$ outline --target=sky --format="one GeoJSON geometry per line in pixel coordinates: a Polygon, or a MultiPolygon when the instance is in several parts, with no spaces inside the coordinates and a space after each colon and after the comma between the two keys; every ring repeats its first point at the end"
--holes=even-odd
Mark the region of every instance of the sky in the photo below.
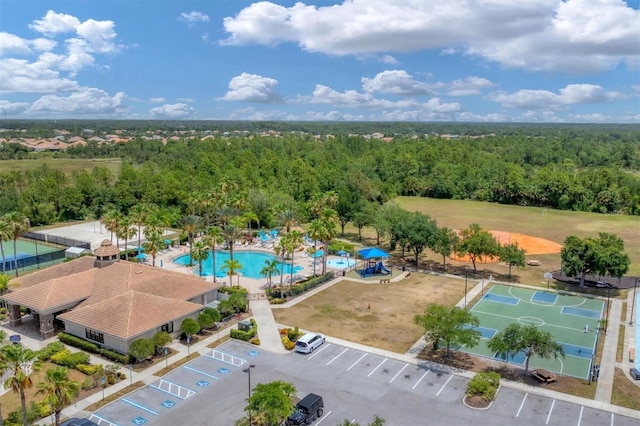
{"type": "Polygon", "coordinates": [[[311,0],[307,3],[281,0],[255,2],[240,0],[0,0],[0,119],[129,119],[351,121],[640,123],[640,0],[311,0]]]}

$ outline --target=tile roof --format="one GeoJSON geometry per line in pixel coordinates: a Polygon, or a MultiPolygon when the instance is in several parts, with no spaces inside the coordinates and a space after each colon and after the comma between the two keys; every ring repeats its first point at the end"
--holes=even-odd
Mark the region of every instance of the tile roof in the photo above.
{"type": "Polygon", "coordinates": [[[79,307],[69,312],[59,315],[58,318],[89,328],[124,339],[129,339],[144,333],[151,329],[196,312],[204,307],[199,304],[130,290],[113,297],[87,306],[79,307]]]}

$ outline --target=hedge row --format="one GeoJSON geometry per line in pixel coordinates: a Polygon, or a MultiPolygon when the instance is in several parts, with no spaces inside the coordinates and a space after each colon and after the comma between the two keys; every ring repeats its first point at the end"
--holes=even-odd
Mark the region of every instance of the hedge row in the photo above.
{"type": "Polygon", "coordinates": [[[312,289],[333,279],[334,279],[334,272],[330,272],[319,276],[311,278],[307,280],[294,285],[287,291],[290,296],[296,296],[312,289]]]}
{"type": "Polygon", "coordinates": [[[129,354],[124,354],[101,347],[94,343],[85,340],[76,336],[61,332],[58,335],[59,340],[62,342],[89,352],[99,354],[106,358],[124,365],[130,364],[131,360],[129,354]]]}
{"type": "Polygon", "coordinates": [[[70,368],[75,368],[79,364],[88,364],[90,361],[90,355],[85,352],[76,352],[72,353],[69,349],[65,349],[58,352],[51,356],[50,359],[52,363],[70,368]]]}
{"type": "Polygon", "coordinates": [[[65,349],[64,343],[60,342],[51,342],[45,347],[37,351],[37,356],[40,361],[45,361],[50,360],[51,356],[65,349]]]}
{"type": "Polygon", "coordinates": [[[248,331],[246,331],[235,329],[230,329],[230,337],[233,338],[245,341],[251,340],[257,333],[257,324],[254,319],[250,319],[252,326],[248,331]]]}

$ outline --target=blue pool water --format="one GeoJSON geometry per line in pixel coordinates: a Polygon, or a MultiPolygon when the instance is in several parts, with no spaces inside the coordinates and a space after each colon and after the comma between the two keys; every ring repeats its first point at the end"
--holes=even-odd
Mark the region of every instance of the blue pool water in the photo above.
{"type": "MultiPolygon", "coordinates": [[[[243,267],[238,271],[244,276],[257,279],[264,278],[260,273],[266,261],[270,261],[277,260],[277,257],[264,252],[246,251],[234,251],[234,260],[240,263],[243,267]]],[[[215,266],[216,276],[221,277],[228,275],[222,269],[224,262],[230,258],[229,252],[216,251],[215,258],[215,266]]],[[[211,276],[213,271],[212,264],[212,255],[210,250],[207,259],[202,262],[202,276],[211,276]]],[[[180,265],[189,265],[190,254],[185,254],[175,258],[173,262],[180,265]]],[[[282,269],[278,268],[285,274],[291,274],[291,265],[285,262],[282,269]]],[[[294,274],[303,268],[299,266],[294,266],[293,270],[294,274]]],[[[192,263],[197,266],[197,262],[192,263]]]]}

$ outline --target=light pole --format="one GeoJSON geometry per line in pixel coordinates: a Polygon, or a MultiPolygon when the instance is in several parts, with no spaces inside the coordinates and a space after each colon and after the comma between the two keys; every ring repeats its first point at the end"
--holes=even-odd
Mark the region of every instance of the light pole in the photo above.
{"type": "MultiPolygon", "coordinates": [[[[251,369],[256,367],[252,364],[247,367],[242,371],[248,374],[248,388],[249,400],[251,397],[251,369]]],[[[249,408],[249,426],[253,425],[252,424],[252,412],[250,406],[249,408]]]]}
{"type": "Polygon", "coordinates": [[[631,313],[629,325],[633,325],[634,321],[634,316],[633,318],[634,312],[634,307],[636,300],[636,290],[638,282],[640,279],[640,277],[637,277],[634,283],[634,288],[632,302],[631,309],[631,313]]]}
{"type": "Polygon", "coordinates": [[[465,267],[465,281],[464,300],[464,307],[465,311],[467,307],[467,289],[468,273],[468,269],[469,268],[465,267]]]}

